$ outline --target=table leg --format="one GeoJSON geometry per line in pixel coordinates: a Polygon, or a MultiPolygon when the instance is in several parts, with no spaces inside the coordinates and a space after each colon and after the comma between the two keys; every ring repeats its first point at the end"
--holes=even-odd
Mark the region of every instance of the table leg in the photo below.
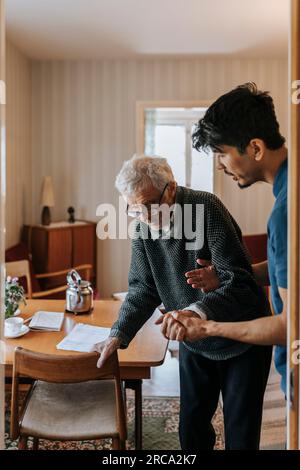
{"type": "Polygon", "coordinates": [[[142,450],[142,379],[137,379],[135,380],[125,380],[125,387],[134,390],[135,394],[135,450],[142,450]]]}
{"type": "Polygon", "coordinates": [[[136,382],[135,397],[135,432],[136,450],[141,450],[142,448],[142,380],[137,380],[136,382]]]}

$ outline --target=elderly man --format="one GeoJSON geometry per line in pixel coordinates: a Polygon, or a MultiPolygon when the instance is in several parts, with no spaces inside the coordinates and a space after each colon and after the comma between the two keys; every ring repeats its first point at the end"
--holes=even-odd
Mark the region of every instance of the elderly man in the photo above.
{"type": "MultiPolygon", "coordinates": [[[[247,254],[241,240],[241,232],[235,221],[217,197],[212,194],[177,186],[170,167],[164,158],[139,156],[125,162],[116,180],[116,186],[127,201],[127,213],[137,219],[132,244],[132,256],[130,269],[128,294],[121,308],[117,322],[113,325],[108,340],[95,346],[101,354],[98,364],[99,368],[116,348],[126,348],[137,332],[162,302],[167,312],[161,321],[163,333],[168,337],[168,327],[173,311],[182,312],[188,316],[234,322],[269,315],[269,306],[261,288],[255,282],[247,254]],[[185,272],[196,267],[195,260],[200,258],[211,259],[218,270],[220,285],[214,292],[204,293],[186,283],[185,272]],[[191,223],[197,241],[192,245],[186,225],[191,223]],[[171,214],[169,225],[165,223],[163,215],[169,210],[171,214]],[[197,217],[199,207],[203,209],[203,217],[197,217]]],[[[220,391],[223,395],[226,449],[257,449],[259,445],[263,400],[271,359],[271,347],[255,346],[223,338],[213,337],[194,342],[181,341],[179,358],[181,399],[180,410],[180,440],[182,449],[214,449],[215,435],[211,420],[217,408],[220,391]]],[[[182,330],[179,323],[175,338],[182,340],[182,330]]]]}

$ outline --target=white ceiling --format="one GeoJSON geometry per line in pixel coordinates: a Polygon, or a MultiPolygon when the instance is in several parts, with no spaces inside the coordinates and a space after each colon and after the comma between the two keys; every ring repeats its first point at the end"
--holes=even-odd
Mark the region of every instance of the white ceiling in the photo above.
{"type": "Polygon", "coordinates": [[[287,56],[289,4],[288,0],[108,0],[6,0],[7,24],[8,37],[30,57],[38,59],[71,59],[126,58],[139,56],[166,55],[228,55],[240,57],[280,57],[287,56]]]}

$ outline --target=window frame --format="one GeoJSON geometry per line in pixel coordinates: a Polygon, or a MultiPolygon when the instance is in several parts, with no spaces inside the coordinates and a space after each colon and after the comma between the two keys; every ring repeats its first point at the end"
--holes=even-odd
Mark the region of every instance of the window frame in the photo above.
{"type": "MultiPolygon", "coordinates": [[[[194,100],[184,101],[178,100],[172,101],[164,100],[142,101],[136,101],[136,154],[143,154],[145,150],[145,125],[146,109],[167,108],[183,108],[187,109],[200,108],[207,108],[215,101],[215,97],[210,100],[194,100]]],[[[192,156],[191,147],[188,143],[188,135],[187,134],[186,145],[186,175],[185,175],[187,187],[190,187],[191,183],[191,170],[192,156]]],[[[213,167],[213,186],[214,194],[219,195],[221,194],[222,186],[222,181],[220,172],[216,171],[216,161],[214,158],[213,167]]],[[[189,133],[192,132],[190,128],[189,133]]]]}

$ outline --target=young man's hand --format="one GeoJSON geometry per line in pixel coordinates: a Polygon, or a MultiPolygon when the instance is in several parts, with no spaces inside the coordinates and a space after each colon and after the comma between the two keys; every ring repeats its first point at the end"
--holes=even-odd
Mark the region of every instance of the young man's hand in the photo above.
{"type": "Polygon", "coordinates": [[[170,340],[184,341],[186,335],[186,330],[183,324],[176,320],[174,316],[175,313],[180,313],[182,317],[189,318],[199,318],[198,314],[192,311],[188,310],[180,310],[176,311],[172,311],[165,314],[160,317],[156,320],[155,324],[161,325],[161,331],[164,337],[170,340]]]}
{"type": "Polygon", "coordinates": [[[119,338],[115,337],[109,337],[104,341],[100,342],[94,345],[94,347],[93,351],[100,353],[100,356],[97,362],[97,368],[101,368],[109,357],[119,348],[121,344],[121,340],[119,338]]]}
{"type": "Polygon", "coordinates": [[[203,267],[190,271],[185,274],[187,279],[187,283],[191,285],[195,289],[201,289],[203,293],[207,293],[215,290],[219,288],[220,282],[216,272],[215,268],[209,260],[197,259],[197,263],[203,267]]]}
{"type": "Polygon", "coordinates": [[[187,316],[184,311],[176,311],[172,313],[173,319],[185,329],[185,335],[184,340],[186,341],[193,342],[210,336],[209,333],[210,327],[213,322],[208,320],[201,319],[198,315],[194,316],[187,316]]]}

